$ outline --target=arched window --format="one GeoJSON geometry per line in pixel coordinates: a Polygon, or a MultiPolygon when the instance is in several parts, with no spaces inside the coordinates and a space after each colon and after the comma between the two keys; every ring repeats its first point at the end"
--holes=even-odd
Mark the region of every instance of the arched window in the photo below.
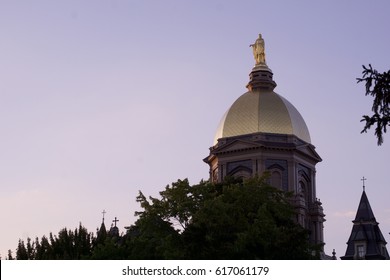
{"type": "Polygon", "coordinates": [[[304,182],[300,181],[299,181],[297,193],[298,195],[304,198],[306,197],[306,186],[304,182]]]}
{"type": "Polygon", "coordinates": [[[301,197],[301,199],[303,199],[305,205],[308,206],[309,201],[308,200],[308,196],[307,183],[303,182],[304,181],[299,181],[297,189],[297,196],[301,197]]]}
{"type": "Polygon", "coordinates": [[[357,244],[355,248],[355,258],[358,259],[364,259],[366,254],[366,248],[365,244],[357,244]]]}
{"type": "Polygon", "coordinates": [[[281,189],[282,185],[282,177],[280,172],[275,170],[271,172],[270,183],[270,185],[276,188],[277,188],[281,189]]]}
{"type": "Polygon", "coordinates": [[[243,179],[241,180],[249,179],[251,177],[251,173],[247,170],[243,169],[241,169],[239,170],[233,174],[234,177],[238,179],[243,179]]]}
{"type": "Polygon", "coordinates": [[[309,174],[309,169],[305,170],[302,166],[302,168],[298,173],[298,178],[297,195],[300,196],[305,199],[307,205],[314,202],[313,199],[312,185],[311,180],[309,174]]]}
{"type": "Polygon", "coordinates": [[[212,172],[212,180],[213,182],[217,182],[218,180],[218,168],[215,168],[212,172]]]}

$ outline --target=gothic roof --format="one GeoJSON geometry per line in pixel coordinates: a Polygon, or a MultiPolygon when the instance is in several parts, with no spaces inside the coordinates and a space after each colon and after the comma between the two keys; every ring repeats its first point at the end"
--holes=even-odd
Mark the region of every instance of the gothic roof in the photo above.
{"type": "Polygon", "coordinates": [[[365,221],[372,221],[376,222],[374,215],[369,202],[365,191],[363,191],[361,198],[356,215],[354,222],[365,221]]]}
{"type": "Polygon", "coordinates": [[[389,255],[386,246],[387,243],[384,238],[379,227],[379,224],[376,220],[369,202],[365,191],[363,191],[358,208],[355,219],[353,221],[353,225],[352,229],[351,234],[347,243],[348,244],[345,256],[341,257],[341,259],[355,259],[357,254],[356,250],[358,245],[362,245],[365,246],[365,259],[389,259],[389,255]]]}

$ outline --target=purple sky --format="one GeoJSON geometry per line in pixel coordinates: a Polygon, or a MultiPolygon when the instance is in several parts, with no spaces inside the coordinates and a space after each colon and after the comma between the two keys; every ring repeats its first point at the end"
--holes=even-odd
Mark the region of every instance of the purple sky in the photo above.
{"type": "Polygon", "coordinates": [[[381,72],[390,70],[389,1],[271,1],[107,1],[4,1],[0,2],[0,205],[1,225],[0,254],[4,258],[9,248],[14,252],[19,239],[56,233],[65,226],[73,230],[81,222],[92,232],[101,224],[101,211],[106,210],[106,227],[116,215],[121,230],[135,221],[134,213],[138,208],[135,198],[139,190],[154,196],[171,182],[188,177],[192,184],[208,178],[208,166],[201,160],[207,155],[220,119],[229,106],[243,93],[254,62],[250,46],[261,32],[266,42],[267,62],[278,85],[275,91],[285,97],[300,111],[310,130],[312,142],[323,159],[317,166],[317,195],[323,203],[326,216],[325,231],[326,253],[336,249],[338,258],[344,253],[362,190],[361,176],[368,178],[366,192],[385,238],[390,241],[390,194],[388,158],[390,154],[390,134],[386,135],[384,145],[378,148],[372,131],[361,136],[361,115],[370,113],[371,98],[364,96],[364,85],[355,83],[362,70],[361,65],[370,63],[381,72]]]}

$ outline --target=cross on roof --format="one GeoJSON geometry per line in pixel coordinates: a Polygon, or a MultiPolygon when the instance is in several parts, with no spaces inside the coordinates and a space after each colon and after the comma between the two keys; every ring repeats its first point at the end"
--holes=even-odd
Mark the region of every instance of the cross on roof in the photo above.
{"type": "Polygon", "coordinates": [[[116,216],[114,220],[113,219],[114,225],[115,228],[116,226],[116,224],[119,220],[118,221],[116,216]]]}
{"type": "Polygon", "coordinates": [[[360,180],[363,181],[363,191],[365,191],[365,180],[368,180],[363,176],[364,177],[360,180]]]}
{"type": "Polygon", "coordinates": [[[103,217],[103,223],[104,221],[104,217],[106,213],[106,211],[104,209],[102,213],[103,217]]]}

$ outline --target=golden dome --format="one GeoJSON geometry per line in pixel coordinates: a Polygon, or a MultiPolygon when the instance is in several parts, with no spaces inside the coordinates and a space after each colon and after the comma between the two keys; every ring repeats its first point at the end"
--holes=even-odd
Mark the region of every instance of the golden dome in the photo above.
{"type": "Polygon", "coordinates": [[[311,143],[310,135],[308,129],[304,120],[296,108],[287,100],[273,91],[276,86],[273,76],[272,70],[268,67],[265,60],[264,41],[260,33],[259,38],[251,45],[256,63],[250,74],[250,80],[247,86],[249,91],[240,96],[227,111],[223,117],[216,132],[213,145],[217,144],[219,138],[229,137],[257,133],[269,133],[293,135],[308,143],[311,143]]]}
{"type": "Polygon", "coordinates": [[[311,143],[309,131],[303,118],[296,108],[287,100],[275,92],[270,88],[263,88],[253,91],[249,91],[240,96],[227,111],[224,115],[219,125],[215,136],[213,145],[216,144],[219,138],[249,134],[262,132],[263,133],[290,134],[296,136],[307,143],[311,143]]]}

